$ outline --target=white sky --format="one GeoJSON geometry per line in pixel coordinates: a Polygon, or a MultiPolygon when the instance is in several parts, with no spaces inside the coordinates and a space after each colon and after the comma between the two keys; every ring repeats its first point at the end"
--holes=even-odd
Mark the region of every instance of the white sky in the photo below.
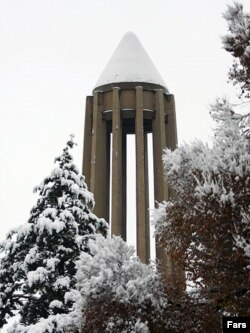
{"type": "MultiPolygon", "coordinates": [[[[218,96],[235,96],[235,89],[227,84],[227,73],[233,58],[221,48],[220,36],[226,32],[226,24],[221,15],[230,1],[222,0],[201,1],[197,0],[64,0],[0,0],[0,151],[1,155],[0,172],[0,240],[4,239],[6,233],[9,229],[27,221],[31,207],[35,204],[36,198],[31,190],[52,170],[54,158],[60,154],[70,133],[74,133],[79,144],[74,154],[76,164],[81,170],[85,97],[90,94],[103,69],[126,31],[133,31],[138,37],[176,99],[177,121],[179,142],[192,140],[196,137],[206,141],[211,134],[211,123],[207,106],[218,96]]],[[[250,0],[242,0],[246,10],[250,10],[250,0]]]]}

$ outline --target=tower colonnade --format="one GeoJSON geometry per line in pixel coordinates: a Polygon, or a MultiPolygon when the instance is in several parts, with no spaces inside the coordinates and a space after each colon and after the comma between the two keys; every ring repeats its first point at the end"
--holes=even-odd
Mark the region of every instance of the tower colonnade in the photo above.
{"type": "MultiPolygon", "coordinates": [[[[88,185],[95,198],[95,205],[94,212],[97,216],[102,217],[111,223],[111,234],[120,235],[126,241],[126,185],[127,181],[126,170],[126,160],[127,156],[126,139],[127,134],[135,134],[136,185],[136,219],[137,241],[137,254],[144,263],[148,262],[150,255],[149,210],[148,165],[148,150],[147,134],[152,132],[153,143],[154,189],[154,201],[161,202],[168,199],[168,185],[164,175],[162,159],[163,149],[167,147],[173,150],[177,144],[176,122],[174,96],[163,86],[152,83],[136,82],[120,82],[96,87],[93,92],[93,96],[88,96],[86,102],[84,140],[83,172],[88,185]],[[110,174],[110,152],[112,156],[112,174],[110,174]],[[112,134],[112,148],[111,145],[111,132],[112,134]],[[111,182],[111,196],[110,193],[110,180],[111,182]]],[[[171,262],[156,241],[156,257],[161,260],[167,271],[171,274],[171,262]]]]}
{"type": "MultiPolygon", "coordinates": [[[[128,32],[124,36],[101,74],[93,91],[93,96],[87,96],[85,117],[83,173],[86,177],[86,181],[90,190],[94,195],[96,204],[94,210],[95,215],[106,219],[111,225],[111,234],[119,235],[126,241],[127,184],[127,154],[131,153],[127,144],[127,135],[134,134],[135,138],[136,190],[136,236],[137,254],[143,263],[148,263],[150,256],[150,241],[148,159],[153,160],[154,176],[154,200],[159,203],[168,199],[171,191],[165,178],[162,159],[163,149],[167,147],[174,150],[177,144],[177,134],[174,97],[169,91],[163,79],[137,37],[134,33],[128,32]],[[148,133],[152,133],[153,142],[152,155],[148,157],[148,133]]],[[[185,283],[181,283],[185,280],[184,272],[164,250],[156,238],[156,257],[159,261],[160,270],[169,281],[179,280],[184,289],[185,283]]]]}

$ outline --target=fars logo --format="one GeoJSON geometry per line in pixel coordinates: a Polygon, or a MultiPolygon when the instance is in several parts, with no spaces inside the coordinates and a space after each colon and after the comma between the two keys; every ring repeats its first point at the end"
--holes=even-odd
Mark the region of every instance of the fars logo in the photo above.
{"type": "Polygon", "coordinates": [[[246,332],[248,331],[249,333],[250,323],[250,318],[248,317],[223,317],[223,333],[230,332],[246,332]]]}

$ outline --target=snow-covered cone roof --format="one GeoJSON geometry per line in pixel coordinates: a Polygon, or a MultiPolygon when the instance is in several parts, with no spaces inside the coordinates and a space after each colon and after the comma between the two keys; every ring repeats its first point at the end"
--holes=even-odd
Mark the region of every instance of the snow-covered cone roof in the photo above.
{"type": "Polygon", "coordinates": [[[96,84],[95,88],[106,85],[117,83],[126,83],[131,82],[156,84],[168,90],[164,81],[145,50],[136,35],[131,32],[129,32],[124,35],[117,48],[105,68],[96,84]]]}

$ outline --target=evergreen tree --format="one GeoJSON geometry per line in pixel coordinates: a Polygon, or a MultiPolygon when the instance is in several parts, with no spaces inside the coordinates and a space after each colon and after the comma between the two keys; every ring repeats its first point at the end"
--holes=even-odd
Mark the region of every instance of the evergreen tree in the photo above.
{"type": "Polygon", "coordinates": [[[0,260],[0,325],[4,325],[7,314],[12,316],[16,309],[20,311],[22,325],[26,326],[37,323],[40,319],[52,317],[58,314],[64,314],[72,311],[73,301],[70,296],[75,289],[76,280],[74,276],[76,272],[75,263],[81,252],[88,252],[88,240],[95,237],[95,233],[99,232],[106,236],[107,224],[103,219],[98,219],[91,211],[94,205],[93,195],[89,192],[82,176],[75,165],[69,151],[74,145],[72,136],[63,151],[62,155],[55,159],[56,167],[52,172],[35,190],[39,195],[37,203],[32,209],[28,223],[10,232],[1,246],[3,254],[0,260]]]}

